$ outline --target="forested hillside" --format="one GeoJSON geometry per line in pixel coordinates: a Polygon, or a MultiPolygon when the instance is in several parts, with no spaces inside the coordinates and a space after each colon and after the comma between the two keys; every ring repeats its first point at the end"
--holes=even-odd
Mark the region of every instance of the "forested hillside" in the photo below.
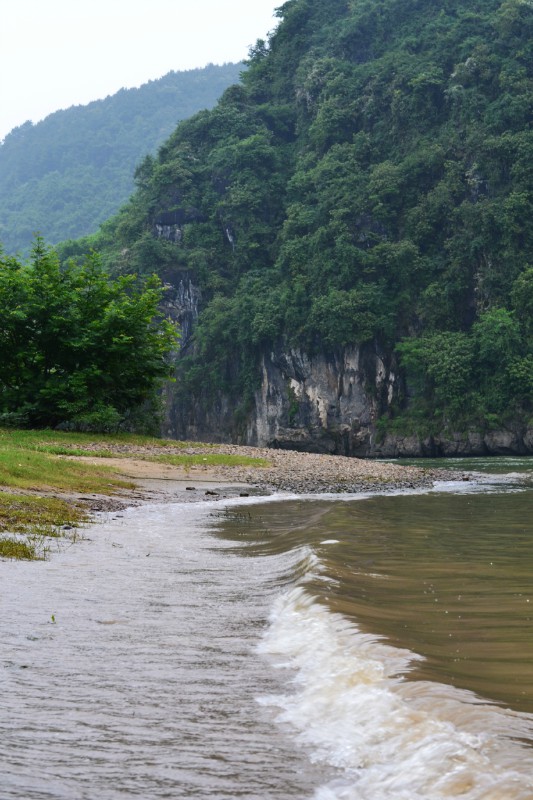
{"type": "Polygon", "coordinates": [[[51,243],[92,233],[126,201],[133,190],[133,174],[136,164],[170,135],[179,121],[215,104],[225,88],[239,81],[242,64],[227,64],[180,72],[172,72],[137,89],[124,89],[106,99],[56,112],[37,124],[28,122],[12,131],[0,146],[0,238],[7,252],[27,251],[37,230],[51,243]]]}
{"type": "MultiPolygon", "coordinates": [[[[136,171],[137,192],[119,214],[104,225],[95,241],[111,271],[157,272],[172,285],[195,319],[197,299],[200,313],[191,336],[185,336],[178,392],[169,415],[169,428],[176,433],[211,434],[219,428],[226,437],[319,445],[345,452],[373,452],[386,433],[416,433],[421,441],[442,441],[467,432],[483,451],[483,436],[492,430],[507,431],[519,450],[533,446],[530,419],[533,412],[533,276],[532,131],[533,6],[530,0],[291,0],[279,8],[280,23],[268,42],[257,42],[242,84],[228,89],[216,107],[181,123],[154,158],[148,156],[136,171]],[[266,419],[276,394],[276,420],[266,419]]],[[[64,249],[64,256],[84,250],[84,242],[64,249]]]]}

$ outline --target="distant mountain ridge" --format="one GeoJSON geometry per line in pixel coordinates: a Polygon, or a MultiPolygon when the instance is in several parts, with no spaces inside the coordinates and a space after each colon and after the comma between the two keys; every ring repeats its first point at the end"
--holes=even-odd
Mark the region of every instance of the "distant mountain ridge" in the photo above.
{"type": "Polygon", "coordinates": [[[27,122],[11,131],[0,146],[0,241],[7,253],[27,252],[36,230],[51,244],[93,233],[101,223],[115,213],[132,193],[134,167],[147,154],[153,152],[172,132],[178,122],[203,109],[212,108],[227,87],[240,81],[243,63],[219,65],[211,64],[203,68],[171,73],[133,89],[124,89],[101,100],[55,112],[36,124],[27,122]]]}

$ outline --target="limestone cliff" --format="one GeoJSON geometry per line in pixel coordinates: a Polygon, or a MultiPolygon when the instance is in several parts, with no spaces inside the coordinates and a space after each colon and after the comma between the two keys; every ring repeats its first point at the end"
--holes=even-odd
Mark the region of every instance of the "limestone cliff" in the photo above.
{"type": "Polygon", "coordinates": [[[376,434],[374,424],[384,407],[390,404],[395,394],[396,375],[388,356],[371,348],[352,347],[329,355],[321,353],[311,356],[300,350],[290,349],[264,353],[261,363],[262,379],[260,388],[255,395],[255,406],[247,428],[247,441],[253,444],[352,455],[368,455],[374,449],[376,434]]]}
{"type": "MultiPolygon", "coordinates": [[[[328,354],[321,352],[312,355],[286,345],[263,353],[260,360],[261,379],[252,404],[244,417],[234,414],[239,399],[215,390],[210,403],[196,402],[173,391],[168,392],[164,435],[193,440],[230,441],[251,445],[362,457],[418,457],[504,455],[533,453],[533,428],[518,428],[485,432],[445,432],[427,437],[388,433],[381,437],[375,424],[406,391],[394,357],[374,346],[350,347],[328,354]]],[[[188,275],[172,293],[173,316],[183,325],[182,344],[186,352],[198,313],[199,291],[188,275]]]]}

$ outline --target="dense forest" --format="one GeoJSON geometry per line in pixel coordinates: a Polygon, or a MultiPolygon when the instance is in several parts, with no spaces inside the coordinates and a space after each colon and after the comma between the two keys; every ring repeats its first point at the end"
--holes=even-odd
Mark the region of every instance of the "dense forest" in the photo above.
{"type": "Polygon", "coordinates": [[[124,89],[102,100],[56,112],[37,124],[28,122],[12,131],[0,146],[0,238],[7,253],[28,252],[35,233],[40,232],[50,244],[92,233],[125,203],[133,190],[133,171],[138,162],[167,138],[179,122],[200,110],[213,107],[225,88],[239,80],[243,64],[227,64],[180,72],[171,72],[136,89],[124,89]]]}
{"type": "MultiPolygon", "coordinates": [[[[90,240],[64,245],[63,259],[96,245],[110,272],[156,273],[173,286],[193,285],[199,299],[199,317],[191,334],[184,337],[175,410],[176,431],[203,431],[199,420],[229,406],[233,420],[224,434],[243,439],[257,400],[266,354],[300,352],[310,359],[322,354],[335,364],[349,347],[378,354],[391,381],[380,386],[361,369],[359,378],[374,407],[370,424],[379,436],[391,431],[415,431],[422,435],[529,426],[533,408],[533,280],[532,131],[533,5],[527,0],[352,0],[289,0],[278,10],[279,24],[268,40],[256,42],[241,84],[229,88],[215,107],[181,123],[155,156],[147,156],[135,171],[137,189],[127,205],[90,240]]],[[[282,411],[286,428],[305,426],[302,398],[288,379],[282,411]]]]}

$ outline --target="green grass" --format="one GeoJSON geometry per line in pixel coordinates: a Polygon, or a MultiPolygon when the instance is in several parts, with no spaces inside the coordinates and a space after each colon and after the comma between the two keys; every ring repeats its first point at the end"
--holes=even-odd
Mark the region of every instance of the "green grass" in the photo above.
{"type": "Polygon", "coordinates": [[[205,443],[182,442],[132,434],[101,434],[65,432],[46,429],[40,430],[29,430],[5,428],[0,428],[0,451],[4,445],[11,447],[20,447],[27,450],[36,450],[46,452],[55,452],[60,451],[61,454],[70,454],[77,449],[77,454],[94,455],[95,451],[83,445],[101,444],[101,454],[116,455],[107,449],[109,445],[149,446],[163,449],[170,446],[174,448],[183,448],[196,447],[209,448],[217,446],[205,443]]]}
{"type": "Polygon", "coordinates": [[[56,457],[60,455],[75,456],[79,455],[108,456],[113,454],[105,448],[108,442],[119,443],[138,444],[155,441],[148,437],[124,436],[107,437],[45,430],[39,431],[11,429],[0,429],[0,485],[27,490],[49,488],[64,491],[105,494],[109,495],[121,489],[134,488],[134,483],[118,478],[112,468],[102,465],[94,465],[56,457]],[[95,443],[101,443],[102,449],[95,452],[82,446],[95,443]]]}
{"type": "Polygon", "coordinates": [[[62,459],[43,453],[25,450],[19,447],[13,448],[0,446],[0,485],[27,490],[49,488],[65,491],[72,491],[88,493],[111,494],[120,489],[133,488],[134,484],[130,481],[119,479],[111,468],[104,466],[97,466],[68,459],[62,459]]]}
{"type": "Polygon", "coordinates": [[[0,492],[0,532],[8,531],[12,533],[26,532],[30,530],[48,535],[56,535],[59,528],[66,525],[74,527],[87,520],[88,516],[87,512],[82,508],[59,498],[16,494],[4,492],[0,492]]]}
{"type": "Polygon", "coordinates": [[[14,538],[6,537],[0,537],[0,558],[6,558],[20,560],[38,560],[40,557],[34,544],[27,541],[18,540],[14,538]]]}
{"type": "MultiPolygon", "coordinates": [[[[73,491],[87,493],[111,494],[120,489],[134,488],[133,483],[119,479],[111,467],[75,461],[77,456],[118,458],[134,454],[109,449],[111,445],[127,445],[131,447],[147,447],[161,449],[168,447],[183,449],[193,447],[211,448],[216,445],[157,439],[150,437],[124,434],[114,435],[100,435],[42,430],[38,431],[28,430],[0,429],[0,485],[28,490],[46,487],[63,491],[73,491]],[[56,456],[68,456],[68,460],[56,456]]],[[[204,452],[203,454],[163,454],[159,455],[135,454],[136,458],[179,466],[188,469],[195,466],[245,466],[266,467],[269,463],[263,459],[244,456],[204,452]]]]}
{"type": "Polygon", "coordinates": [[[88,514],[83,508],[58,498],[15,494],[0,491],[0,557],[21,560],[36,560],[44,558],[47,551],[46,540],[50,537],[64,536],[63,526],[67,526],[69,530],[77,528],[81,523],[88,521],[88,514]]]}
{"type": "Polygon", "coordinates": [[[187,469],[196,466],[244,466],[265,467],[269,467],[269,462],[264,459],[246,456],[219,454],[185,454],[181,455],[173,454],[167,454],[158,456],[148,457],[147,460],[183,467],[187,469]]]}
{"type": "Polygon", "coordinates": [[[68,499],[40,495],[20,494],[15,490],[65,492],[110,495],[122,489],[135,488],[135,483],[121,479],[111,467],[79,461],[76,456],[107,457],[132,457],[181,467],[187,470],[199,466],[244,466],[265,467],[269,465],[266,460],[247,456],[221,454],[209,452],[209,448],[217,446],[198,443],[170,441],[135,435],[100,435],[40,430],[0,429],[0,486],[8,487],[10,492],[0,490],[0,558],[40,560],[46,556],[48,536],[63,536],[65,527],[74,528],[88,519],[87,512],[68,499]],[[200,447],[205,451],[201,454],[173,454],[161,452],[167,447],[180,448],[200,447]],[[117,445],[127,445],[132,448],[150,447],[150,452],[137,453],[113,449],[117,445]]]}
{"type": "MultiPolygon", "coordinates": [[[[119,478],[110,467],[87,464],[72,459],[60,458],[48,452],[41,452],[46,446],[42,442],[54,442],[55,432],[43,432],[10,430],[0,429],[0,486],[9,487],[11,492],[0,491],[0,558],[33,560],[45,558],[48,547],[46,543],[50,536],[65,536],[65,525],[70,530],[88,519],[88,513],[70,500],[54,497],[14,493],[13,490],[38,491],[49,490],[61,492],[85,493],[109,495],[122,489],[134,488],[135,484],[119,478]]],[[[67,434],[58,434],[61,441],[67,434]]]]}

